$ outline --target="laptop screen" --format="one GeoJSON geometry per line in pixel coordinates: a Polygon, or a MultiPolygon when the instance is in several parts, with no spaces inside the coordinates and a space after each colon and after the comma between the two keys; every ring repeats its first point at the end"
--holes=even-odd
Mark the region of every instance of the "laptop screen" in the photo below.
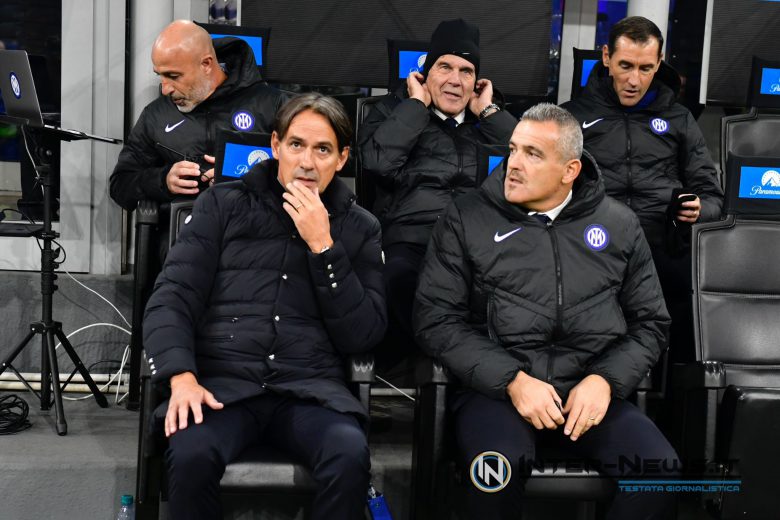
{"type": "Polygon", "coordinates": [[[43,127],[43,120],[27,53],[22,50],[0,50],[0,86],[7,115],[27,121],[28,125],[35,127],[43,127]]]}
{"type": "Polygon", "coordinates": [[[217,142],[217,153],[215,165],[215,182],[222,182],[239,179],[244,175],[255,165],[265,160],[272,158],[272,152],[270,144],[270,138],[269,134],[227,131],[220,131],[217,142]]]}

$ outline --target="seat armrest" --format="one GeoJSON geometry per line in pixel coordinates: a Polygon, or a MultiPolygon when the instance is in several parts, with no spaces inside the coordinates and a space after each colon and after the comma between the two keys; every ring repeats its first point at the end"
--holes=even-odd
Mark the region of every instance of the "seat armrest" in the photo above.
{"type": "Polygon", "coordinates": [[[375,372],[374,357],[372,353],[365,353],[361,354],[352,354],[347,357],[347,383],[368,383],[370,384],[375,382],[375,372]]]}
{"type": "Polygon", "coordinates": [[[726,369],[724,364],[718,361],[698,361],[698,362],[683,364],[673,364],[672,379],[674,387],[685,390],[698,389],[714,389],[725,388],[726,384],[726,369]]]}
{"type": "Polygon", "coordinates": [[[148,200],[140,200],[135,210],[136,225],[156,225],[159,221],[159,205],[156,201],[148,200]]]}
{"type": "Polygon", "coordinates": [[[440,385],[446,385],[452,383],[453,379],[447,370],[439,360],[426,356],[422,356],[417,361],[415,365],[415,378],[418,386],[422,386],[431,384],[440,385]]]}

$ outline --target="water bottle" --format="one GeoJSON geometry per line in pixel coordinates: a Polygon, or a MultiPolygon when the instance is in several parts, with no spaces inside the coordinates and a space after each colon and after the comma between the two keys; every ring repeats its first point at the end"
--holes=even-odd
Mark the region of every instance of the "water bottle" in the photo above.
{"type": "Polygon", "coordinates": [[[135,520],[135,510],[134,503],[132,495],[122,495],[121,500],[121,504],[119,512],[117,516],[117,520],[135,520]]]}

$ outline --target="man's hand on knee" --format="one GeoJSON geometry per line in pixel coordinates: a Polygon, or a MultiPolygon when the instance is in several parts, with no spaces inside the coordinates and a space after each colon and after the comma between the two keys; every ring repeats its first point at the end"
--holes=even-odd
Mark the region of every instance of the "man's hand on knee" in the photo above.
{"type": "Polygon", "coordinates": [[[192,410],[194,422],[199,425],[203,420],[202,403],[215,410],[222,409],[224,405],[216,400],[212,393],[198,383],[194,375],[190,372],[174,375],[170,380],[171,396],[165,419],[165,435],[170,438],[176,431],[186,429],[190,410],[192,410]]]}
{"type": "Polygon", "coordinates": [[[578,383],[571,391],[563,410],[564,414],[568,415],[563,434],[570,436],[571,440],[575,441],[592,427],[597,425],[602,421],[611,401],[611,388],[609,384],[602,376],[591,374],[578,383]]]}
{"type": "Polygon", "coordinates": [[[544,428],[555,429],[565,421],[561,412],[561,400],[552,386],[521,371],[507,387],[507,392],[514,406],[524,419],[540,430],[544,428]]]}

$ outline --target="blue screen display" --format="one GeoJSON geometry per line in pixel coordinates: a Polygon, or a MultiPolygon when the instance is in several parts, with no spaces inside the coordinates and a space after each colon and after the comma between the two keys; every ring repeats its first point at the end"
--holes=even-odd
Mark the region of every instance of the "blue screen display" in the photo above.
{"type": "Polygon", "coordinates": [[[228,142],[225,147],[225,153],[223,162],[221,176],[226,177],[239,178],[245,174],[256,164],[272,157],[272,151],[270,147],[261,147],[257,146],[232,143],[228,142]]]}
{"type": "Polygon", "coordinates": [[[488,159],[488,176],[492,174],[494,171],[501,163],[505,158],[504,156],[494,156],[490,155],[488,159]]]}
{"type": "Polygon", "coordinates": [[[582,65],[582,73],[580,81],[580,86],[584,87],[587,83],[588,78],[592,70],[598,61],[594,59],[584,59],[582,65]]]}
{"type": "Polygon", "coordinates": [[[762,72],[760,92],[762,94],[776,95],[780,97],[780,69],[776,68],[763,68],[762,72]]]}
{"type": "Polygon", "coordinates": [[[780,163],[775,167],[761,167],[743,166],[740,170],[739,197],[751,199],[780,199],[780,163]]]}
{"type": "Polygon", "coordinates": [[[410,72],[418,72],[422,70],[427,55],[427,51],[412,51],[400,50],[398,54],[399,69],[398,74],[399,79],[404,79],[408,76],[410,72]]]}
{"type": "Polygon", "coordinates": [[[258,66],[263,66],[263,52],[262,54],[263,47],[263,38],[260,36],[247,36],[231,34],[211,34],[212,39],[228,37],[232,37],[241,39],[247,42],[252,49],[258,66]]]}

